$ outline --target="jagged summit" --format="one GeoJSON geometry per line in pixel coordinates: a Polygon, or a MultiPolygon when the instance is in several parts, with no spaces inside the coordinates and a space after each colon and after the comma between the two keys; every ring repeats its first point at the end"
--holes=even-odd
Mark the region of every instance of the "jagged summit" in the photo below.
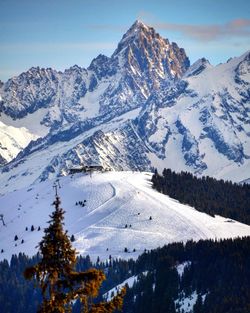
{"type": "Polygon", "coordinates": [[[124,36],[128,35],[131,34],[129,35],[135,34],[139,32],[148,32],[153,30],[153,31],[155,30],[151,27],[145,24],[140,20],[136,20],[128,30],[124,36]]]}
{"type": "Polygon", "coordinates": [[[9,190],[9,182],[14,176],[17,181],[16,169],[18,167],[20,182],[26,174],[32,184],[35,179],[44,180],[54,175],[67,173],[72,164],[76,165],[85,161],[90,163],[98,159],[103,166],[118,169],[129,169],[148,170],[154,167],[163,168],[167,166],[175,170],[189,170],[197,173],[240,180],[247,179],[246,170],[237,178],[235,173],[248,167],[250,154],[249,143],[249,110],[250,58],[249,51],[240,57],[232,59],[227,63],[213,67],[204,57],[190,67],[188,57],[183,49],[163,38],[151,27],[137,20],[123,36],[116,50],[111,57],[100,55],[95,58],[87,69],[75,65],[63,72],[34,67],[0,86],[0,106],[2,129],[8,131],[9,135],[0,147],[0,163],[5,163],[7,149],[13,157],[21,150],[15,160],[4,168],[5,176],[3,184],[9,190]],[[27,138],[40,138],[32,142],[25,148],[17,146],[11,138],[10,128],[4,126],[13,126],[15,131],[22,126],[26,128],[27,138]],[[35,160],[37,165],[30,165],[30,159],[35,160]],[[41,161],[43,153],[45,158],[41,161]]]}
{"type": "Polygon", "coordinates": [[[148,26],[141,21],[140,20],[136,20],[135,22],[128,30],[123,36],[121,40],[118,45],[118,46],[113,55],[114,55],[118,54],[121,50],[127,46],[132,42],[140,42],[144,40],[149,41],[155,38],[160,38],[168,44],[169,44],[169,40],[161,38],[160,36],[152,27],[148,26]]]}
{"type": "Polygon", "coordinates": [[[124,35],[119,43],[117,48],[111,58],[119,57],[126,61],[124,65],[129,68],[135,73],[141,72],[146,74],[147,77],[151,76],[154,82],[155,87],[159,86],[158,81],[161,79],[167,79],[171,80],[177,78],[179,78],[183,75],[190,65],[190,63],[184,49],[178,47],[176,43],[170,43],[168,39],[163,38],[151,27],[146,25],[142,22],[137,20],[124,35]]]}
{"type": "Polygon", "coordinates": [[[184,76],[187,77],[199,75],[201,73],[206,69],[208,68],[212,68],[213,67],[210,63],[206,58],[202,58],[198,60],[193,64],[192,64],[186,72],[184,76]]]}
{"type": "Polygon", "coordinates": [[[148,27],[142,20],[138,19],[137,19],[132,26],[137,27],[148,27]]]}
{"type": "Polygon", "coordinates": [[[81,70],[82,69],[79,65],[75,64],[68,69],[70,70],[81,70]]]}

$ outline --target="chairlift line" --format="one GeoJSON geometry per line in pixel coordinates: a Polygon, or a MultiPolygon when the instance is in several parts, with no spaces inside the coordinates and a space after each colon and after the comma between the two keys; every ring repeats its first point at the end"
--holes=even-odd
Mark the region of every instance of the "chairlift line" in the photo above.
{"type": "Polygon", "coordinates": [[[61,187],[59,179],[57,179],[54,183],[53,187],[55,190],[55,195],[57,198],[58,194],[58,187],[60,190],[61,187]]]}

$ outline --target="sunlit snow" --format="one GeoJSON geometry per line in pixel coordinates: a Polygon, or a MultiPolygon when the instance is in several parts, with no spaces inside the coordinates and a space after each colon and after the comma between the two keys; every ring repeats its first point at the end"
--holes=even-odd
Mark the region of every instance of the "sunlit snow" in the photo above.
{"type": "MultiPolygon", "coordinates": [[[[74,246],[80,254],[89,255],[95,260],[99,255],[102,260],[111,257],[135,258],[146,249],[152,249],[171,242],[203,239],[210,238],[217,239],[250,235],[250,226],[218,216],[214,218],[206,214],[198,212],[194,209],[164,195],[152,189],[150,181],[151,173],[127,172],[108,172],[106,173],[95,173],[91,176],[79,174],[72,177],[68,176],[60,179],[61,188],[59,192],[62,202],[62,207],[66,210],[65,219],[65,226],[71,236],[73,233],[76,239],[74,246]],[[75,203],[80,201],[84,202],[84,206],[75,203]],[[124,252],[126,247],[129,252],[124,252]]],[[[54,199],[53,181],[48,181],[34,185],[29,188],[23,189],[1,196],[0,201],[0,214],[4,215],[5,227],[0,220],[0,250],[5,250],[0,255],[1,259],[10,259],[12,254],[24,252],[31,256],[38,251],[36,247],[42,236],[44,227],[46,227],[49,215],[53,209],[52,203],[54,199]],[[36,230],[31,231],[32,224],[36,230]],[[19,240],[14,241],[15,234],[19,240]],[[37,231],[40,225],[41,230],[37,231]]]]}

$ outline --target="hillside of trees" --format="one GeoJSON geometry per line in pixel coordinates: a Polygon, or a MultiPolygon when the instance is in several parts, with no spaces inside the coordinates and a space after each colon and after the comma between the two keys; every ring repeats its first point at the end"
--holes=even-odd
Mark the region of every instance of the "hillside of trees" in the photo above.
{"type": "MultiPolygon", "coordinates": [[[[99,294],[103,294],[129,277],[137,277],[132,288],[127,288],[122,313],[177,313],[181,312],[180,301],[174,302],[178,299],[191,297],[194,292],[198,295],[193,309],[193,313],[250,313],[250,237],[240,239],[230,240],[224,240],[216,242],[210,240],[195,242],[190,241],[185,244],[181,243],[173,243],[158,249],[146,252],[135,261],[116,260],[111,257],[106,262],[95,261],[93,264],[89,257],[78,257],[76,269],[81,272],[93,267],[104,270],[107,279],[102,285],[99,294]],[[177,267],[188,262],[182,276],[178,276],[177,267]]],[[[30,259],[22,253],[17,256],[13,256],[10,262],[4,261],[0,262],[0,311],[7,313],[32,313],[36,312],[37,305],[41,300],[39,289],[34,289],[34,282],[24,280],[23,275],[24,269],[37,263],[40,259],[38,255],[30,259]]],[[[75,303],[73,313],[79,313],[80,308],[79,303],[75,303]]],[[[97,301],[103,300],[99,297],[97,301]]]]}
{"type": "Polygon", "coordinates": [[[198,178],[190,173],[185,172],[177,173],[168,169],[164,169],[162,175],[158,174],[157,169],[152,177],[153,188],[160,192],[180,201],[181,203],[190,205],[200,211],[212,215],[210,216],[218,215],[239,221],[250,225],[250,185],[246,184],[240,185],[229,181],[217,180],[208,176],[200,178],[198,178]]]}
{"type": "MultiPolygon", "coordinates": [[[[174,299],[182,297],[187,298],[195,292],[199,295],[193,309],[193,313],[245,313],[250,312],[250,270],[249,266],[250,258],[250,237],[233,240],[224,240],[217,242],[210,240],[195,242],[190,241],[185,245],[181,243],[170,244],[160,249],[157,249],[142,255],[136,263],[140,271],[148,271],[148,275],[137,282],[133,289],[132,298],[136,293],[136,301],[130,301],[132,309],[127,309],[123,312],[149,313],[180,312],[174,305],[174,299]],[[181,264],[188,261],[190,265],[186,267],[181,278],[177,273],[176,265],[181,264]]],[[[125,304],[128,303],[129,292],[125,300],[125,304]]]]}
{"type": "MultiPolygon", "coordinates": [[[[34,288],[36,284],[35,280],[29,281],[25,280],[23,273],[27,267],[33,266],[41,261],[41,256],[38,254],[32,258],[27,257],[25,254],[21,253],[18,255],[13,255],[10,261],[5,260],[0,262],[0,312],[9,313],[35,313],[42,300],[42,295],[40,289],[34,288]]],[[[129,275],[133,275],[135,270],[135,262],[133,261],[116,260],[110,259],[105,262],[91,261],[89,256],[84,257],[80,256],[77,258],[76,271],[86,271],[92,268],[102,269],[107,278],[103,283],[100,289],[100,295],[104,293],[126,279],[129,275]]],[[[80,313],[80,304],[76,302],[73,312],[80,313]]],[[[96,300],[97,303],[102,299],[101,295],[96,300]]]]}
{"type": "MultiPolygon", "coordinates": [[[[111,255],[105,262],[100,262],[99,258],[93,262],[89,256],[76,258],[76,253],[66,232],[63,228],[64,211],[60,206],[60,200],[56,190],[55,210],[50,217],[49,226],[45,229],[43,238],[39,245],[40,254],[30,258],[22,254],[12,256],[10,263],[5,260],[0,263],[0,312],[9,313],[25,313],[44,312],[64,312],[68,308],[67,312],[80,313],[84,305],[84,312],[112,312],[117,308],[121,308],[123,296],[123,313],[184,313],[184,303],[190,313],[250,313],[250,237],[216,241],[210,240],[196,242],[190,241],[186,243],[173,243],[157,249],[145,252],[136,260],[121,260],[113,259],[111,255]],[[127,289],[124,297],[125,291],[115,290],[110,295],[110,290],[129,278],[133,282],[127,289]],[[111,298],[103,297],[108,291],[111,298]]],[[[152,178],[153,185],[155,189],[211,215],[218,214],[250,224],[249,202],[250,192],[249,185],[237,185],[230,182],[218,181],[210,177],[197,178],[190,174],[184,172],[177,174],[169,170],[164,170],[162,176],[155,172],[152,178]]]]}

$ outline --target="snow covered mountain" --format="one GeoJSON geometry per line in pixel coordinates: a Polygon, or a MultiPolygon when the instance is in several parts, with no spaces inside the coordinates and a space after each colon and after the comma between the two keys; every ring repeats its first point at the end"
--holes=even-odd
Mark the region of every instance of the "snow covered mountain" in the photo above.
{"type": "MultiPolygon", "coordinates": [[[[59,193],[61,197],[63,210],[66,210],[65,219],[65,227],[75,238],[74,245],[79,252],[85,255],[89,254],[95,261],[98,255],[101,259],[107,259],[110,254],[114,257],[135,258],[146,249],[153,249],[170,242],[205,239],[210,238],[227,238],[250,235],[250,226],[218,216],[214,218],[204,213],[199,212],[194,209],[164,195],[152,189],[150,181],[151,173],[113,172],[95,173],[91,176],[78,174],[61,178],[59,193]],[[124,252],[126,247],[129,252],[124,252]]],[[[53,210],[54,191],[50,180],[45,182],[35,184],[28,188],[21,189],[13,193],[8,193],[0,198],[1,212],[4,216],[5,227],[0,220],[0,252],[3,248],[0,259],[10,259],[12,254],[24,252],[31,256],[37,252],[37,245],[43,235],[43,228],[47,227],[48,216],[53,210]]]]}
{"type": "Polygon", "coordinates": [[[18,153],[26,147],[30,141],[38,139],[36,138],[38,137],[34,135],[29,132],[26,128],[22,127],[18,127],[8,126],[4,124],[4,123],[0,121],[0,165],[5,164],[5,163],[10,161],[15,157],[16,157],[18,153]]]}
{"type": "MultiPolygon", "coordinates": [[[[41,125],[43,136],[47,127],[47,133],[83,121],[87,124],[99,123],[94,119],[98,116],[103,122],[142,105],[154,89],[158,88],[162,81],[171,81],[182,76],[188,67],[189,62],[184,50],[179,48],[175,43],[170,44],[168,40],[162,38],[151,28],[137,20],[123,37],[116,50],[110,58],[100,55],[94,59],[87,70],[76,65],[66,70],[62,73],[51,69],[32,68],[28,71],[9,80],[0,87],[0,110],[3,114],[3,119],[10,117],[16,120],[22,120],[23,126],[30,127],[26,123],[27,116],[34,115],[37,124],[41,125]]],[[[37,136],[41,132],[37,131],[37,136]]]]}
{"type": "Polygon", "coordinates": [[[111,58],[101,55],[93,60],[88,69],[74,66],[63,72],[47,69],[33,68],[17,77],[12,78],[0,87],[0,99],[1,121],[9,126],[26,128],[32,138],[40,138],[25,147],[14,160],[2,168],[1,179],[3,193],[60,175],[66,175],[73,165],[97,163],[115,170],[124,169],[151,170],[154,166],[162,170],[165,166],[177,170],[188,170],[198,175],[203,174],[236,181],[249,179],[250,155],[250,117],[249,113],[250,81],[250,52],[214,67],[204,58],[199,60],[190,67],[188,59],[183,49],[163,38],[151,28],[137,20],[123,37],[111,58]]]}
{"type": "Polygon", "coordinates": [[[211,66],[207,60],[203,59],[199,60],[187,70],[183,79],[174,85],[153,94],[136,120],[136,128],[139,136],[147,143],[154,155],[148,158],[157,164],[160,169],[167,165],[177,170],[192,168],[195,173],[212,175],[221,178],[228,178],[236,181],[240,179],[240,168],[243,173],[249,167],[250,149],[250,116],[249,112],[250,96],[250,50],[240,57],[229,60],[226,64],[221,64],[215,67],[211,66]],[[157,162],[154,160],[157,155],[157,162]]]}

